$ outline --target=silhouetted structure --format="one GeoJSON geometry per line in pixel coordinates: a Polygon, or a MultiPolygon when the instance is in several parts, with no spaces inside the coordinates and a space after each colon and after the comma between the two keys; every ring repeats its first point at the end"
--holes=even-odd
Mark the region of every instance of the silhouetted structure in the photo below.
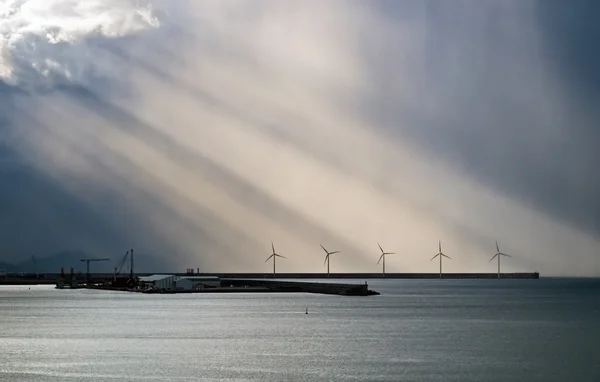
{"type": "Polygon", "coordinates": [[[396,254],[392,252],[384,252],[384,251],[379,243],[377,243],[379,248],[381,251],[381,255],[377,263],[378,265],[383,259],[382,268],[382,274],[384,278],[386,273],[385,268],[385,258],[386,256],[392,254],[396,254]]]}
{"type": "Polygon", "coordinates": [[[339,251],[334,251],[330,252],[322,245],[320,245],[321,247],[325,252],[326,253],[324,265],[326,264],[327,266],[327,274],[329,278],[330,268],[330,255],[337,253],[339,253],[339,251]]]}
{"type": "Polygon", "coordinates": [[[497,253],[491,258],[489,262],[490,262],[496,258],[497,258],[498,262],[498,268],[497,270],[498,274],[498,278],[500,278],[501,271],[500,266],[500,260],[501,256],[509,257],[513,257],[512,256],[500,252],[497,240],[496,239],[496,243],[497,253]]]}
{"type": "Polygon", "coordinates": [[[440,262],[439,263],[440,268],[439,273],[439,277],[441,280],[442,276],[442,257],[447,257],[445,258],[451,259],[449,256],[445,255],[442,251],[441,245],[441,241],[439,241],[439,251],[430,261],[436,258],[437,257],[439,257],[440,262]]]}
{"type": "Polygon", "coordinates": [[[274,244],[272,241],[272,254],[266,259],[265,263],[269,261],[272,257],[273,261],[273,276],[275,276],[276,272],[276,259],[277,257],[284,258],[286,258],[285,257],[276,253],[274,248],[274,244]]]}

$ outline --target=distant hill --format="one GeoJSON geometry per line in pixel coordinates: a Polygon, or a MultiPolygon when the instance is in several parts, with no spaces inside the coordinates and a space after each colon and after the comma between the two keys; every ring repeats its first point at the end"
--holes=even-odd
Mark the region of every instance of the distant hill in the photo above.
{"type": "Polygon", "coordinates": [[[14,264],[3,262],[0,261],[0,270],[4,270],[7,273],[12,273],[17,272],[16,267],[14,264]]]}
{"type": "MultiPolygon", "coordinates": [[[[79,271],[85,272],[87,264],[80,259],[93,258],[109,258],[109,261],[96,262],[90,263],[90,271],[94,273],[112,273],[114,268],[120,264],[124,254],[117,256],[94,255],[78,250],[65,250],[46,257],[36,257],[35,262],[30,258],[15,264],[0,262],[0,269],[4,269],[8,273],[35,273],[36,271],[40,273],[59,273],[62,267],[67,273],[72,266],[76,272],[79,271]]],[[[141,253],[139,254],[134,252],[134,268],[136,272],[144,273],[159,272],[184,272],[174,265],[163,259],[158,257],[141,253]]],[[[122,269],[122,273],[128,271],[129,258],[122,269]]]]}

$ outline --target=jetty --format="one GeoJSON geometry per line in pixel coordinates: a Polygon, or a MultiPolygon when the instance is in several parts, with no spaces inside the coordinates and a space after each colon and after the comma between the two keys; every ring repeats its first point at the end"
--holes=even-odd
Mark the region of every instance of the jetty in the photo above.
{"type": "MultiPolygon", "coordinates": [[[[384,275],[380,273],[329,273],[275,273],[192,273],[197,276],[215,276],[221,279],[280,280],[355,280],[398,279],[440,279],[440,273],[388,273],[384,275]]],[[[55,285],[59,279],[66,280],[77,279],[79,283],[85,283],[89,278],[90,284],[103,284],[113,279],[114,275],[105,273],[77,274],[68,275],[62,273],[28,274],[19,275],[15,274],[0,277],[0,285],[55,285]]],[[[475,273],[443,273],[441,279],[539,279],[540,275],[537,271],[528,273],[475,273]]],[[[185,273],[171,273],[176,276],[189,276],[190,272],[185,273]]],[[[140,277],[151,275],[151,273],[136,273],[135,276],[140,277]]]]}
{"type": "Polygon", "coordinates": [[[82,280],[59,278],[56,282],[56,289],[90,289],[111,291],[134,292],[150,294],[209,293],[310,293],[349,296],[366,296],[379,295],[379,293],[368,288],[367,282],[354,284],[298,281],[264,280],[236,278],[219,278],[215,276],[196,276],[154,275],[146,277],[135,277],[134,279],[122,278],[114,280],[97,278],[92,278],[86,281],[82,280]]]}
{"type": "MultiPolygon", "coordinates": [[[[233,279],[335,279],[355,279],[359,280],[382,279],[440,279],[440,273],[387,273],[383,274],[379,273],[283,273],[209,273],[220,278],[233,279]]],[[[537,272],[503,273],[499,273],[492,273],[443,273],[441,278],[446,279],[495,279],[499,278],[504,279],[539,279],[541,275],[537,272]]],[[[200,275],[204,273],[194,273],[200,275]]]]}
{"type": "Polygon", "coordinates": [[[329,283],[317,282],[284,281],[278,280],[244,279],[238,279],[224,278],[221,283],[230,287],[255,288],[264,288],[268,290],[287,293],[305,293],[332,294],[348,296],[361,296],[378,295],[379,293],[368,289],[367,282],[359,284],[329,283]]]}

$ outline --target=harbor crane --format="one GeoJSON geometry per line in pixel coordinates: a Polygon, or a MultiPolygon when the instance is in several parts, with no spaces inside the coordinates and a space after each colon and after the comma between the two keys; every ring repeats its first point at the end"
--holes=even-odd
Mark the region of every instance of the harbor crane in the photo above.
{"type": "Polygon", "coordinates": [[[86,262],[86,280],[89,281],[90,279],[90,262],[108,261],[111,259],[105,258],[93,258],[89,259],[82,259],[79,261],[86,262]]]}
{"type": "Polygon", "coordinates": [[[118,276],[121,272],[126,263],[128,256],[130,261],[129,268],[129,273],[130,278],[133,278],[133,249],[129,249],[131,250],[128,250],[119,263],[117,267],[114,268],[114,277],[118,276]]]}
{"type": "Polygon", "coordinates": [[[133,280],[134,272],[134,268],[133,249],[129,249],[126,253],[121,260],[118,265],[114,268],[113,281],[116,281],[117,276],[120,274],[122,270],[125,265],[128,258],[129,256],[129,278],[133,280]]]}

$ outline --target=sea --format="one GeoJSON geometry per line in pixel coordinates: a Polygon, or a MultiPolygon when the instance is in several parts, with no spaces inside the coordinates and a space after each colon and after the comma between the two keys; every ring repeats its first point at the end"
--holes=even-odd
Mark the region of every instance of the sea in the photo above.
{"type": "MultiPolygon", "coordinates": [[[[77,289],[56,290],[51,286],[0,286],[0,381],[398,381],[432,382],[437,381],[600,381],[600,279],[542,278],[534,280],[369,280],[369,288],[382,293],[378,296],[354,297],[307,294],[191,294],[157,295],[77,289]]],[[[342,280],[364,284],[365,280],[342,280]]]]}

